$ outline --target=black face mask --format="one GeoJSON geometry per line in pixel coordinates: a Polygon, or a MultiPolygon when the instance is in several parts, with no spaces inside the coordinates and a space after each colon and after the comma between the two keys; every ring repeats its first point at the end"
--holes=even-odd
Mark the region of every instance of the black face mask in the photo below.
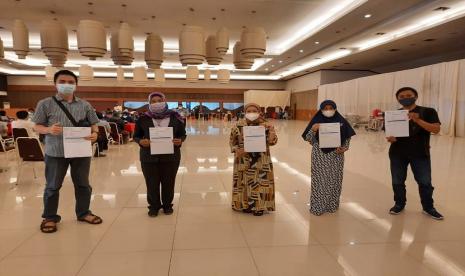
{"type": "Polygon", "coordinates": [[[411,106],[411,105],[415,104],[415,103],[417,99],[414,97],[410,98],[406,98],[400,99],[398,100],[401,105],[405,107],[407,106],[411,106]]]}

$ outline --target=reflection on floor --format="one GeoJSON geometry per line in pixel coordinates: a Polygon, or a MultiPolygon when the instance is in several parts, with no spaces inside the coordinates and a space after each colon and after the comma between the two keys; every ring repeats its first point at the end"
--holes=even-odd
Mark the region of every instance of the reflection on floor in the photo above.
{"type": "Polygon", "coordinates": [[[436,206],[447,217],[441,223],[422,215],[416,186],[410,174],[408,181],[408,205],[405,213],[394,217],[387,214],[392,202],[386,144],[381,134],[359,131],[346,158],[342,205],[338,213],[318,217],[310,215],[308,209],[310,178],[310,146],[301,140],[300,135],[306,122],[275,122],[280,141],[271,151],[274,158],[277,190],[277,212],[260,217],[256,217],[230,211],[232,160],[228,145],[229,124],[221,122],[191,122],[188,127],[189,137],[183,148],[183,159],[177,180],[174,215],[151,218],[147,216],[145,187],[138,159],[138,145],[111,146],[108,157],[93,160],[91,178],[94,189],[92,210],[104,218],[104,225],[92,226],[76,222],[73,215],[74,201],[73,189],[68,175],[61,191],[60,212],[64,219],[55,235],[46,235],[39,232],[43,185],[43,163],[35,166],[40,178],[34,179],[30,164],[23,167],[19,185],[14,187],[17,171],[14,153],[1,155],[1,167],[10,166],[9,170],[0,174],[0,275],[203,275],[432,275],[465,275],[465,185],[462,177],[465,161],[465,140],[438,136],[432,139],[433,172],[436,206]]]}

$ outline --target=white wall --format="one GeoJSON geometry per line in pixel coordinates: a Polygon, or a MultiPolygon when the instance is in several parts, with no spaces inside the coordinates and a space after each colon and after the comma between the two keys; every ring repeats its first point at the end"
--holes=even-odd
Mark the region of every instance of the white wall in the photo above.
{"type": "MultiPolygon", "coordinates": [[[[197,83],[187,83],[186,80],[180,79],[167,79],[162,87],[179,88],[212,88],[235,89],[256,89],[285,90],[286,81],[237,81],[233,80],[228,84],[219,84],[216,80],[212,80],[208,83],[202,80],[197,83]]],[[[47,81],[44,76],[8,76],[8,85],[51,85],[52,83],[47,81]]],[[[96,78],[92,81],[82,81],[78,84],[81,86],[107,86],[112,87],[119,86],[123,87],[134,86],[131,80],[127,80],[121,83],[117,82],[115,78],[96,78]]],[[[148,86],[152,87],[155,86],[153,79],[148,82],[148,86]]]]}
{"type": "Polygon", "coordinates": [[[292,93],[293,93],[317,89],[320,84],[321,74],[322,73],[319,71],[312,73],[299,77],[290,80],[286,82],[286,87],[284,88],[292,93]]]}
{"type": "Polygon", "coordinates": [[[341,82],[349,80],[368,76],[375,75],[376,75],[376,73],[369,71],[350,71],[328,70],[322,70],[321,73],[320,85],[341,82]]]}
{"type": "Polygon", "coordinates": [[[368,76],[377,74],[369,71],[348,71],[326,70],[323,70],[315,72],[302,76],[287,81],[286,85],[286,89],[294,93],[312,90],[318,89],[319,85],[340,82],[352,79],[368,76]]]}

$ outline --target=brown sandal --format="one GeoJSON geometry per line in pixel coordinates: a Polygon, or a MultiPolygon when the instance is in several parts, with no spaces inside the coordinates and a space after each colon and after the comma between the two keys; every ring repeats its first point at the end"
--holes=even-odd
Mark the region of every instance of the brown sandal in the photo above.
{"type": "Polygon", "coordinates": [[[78,221],[80,221],[95,225],[100,224],[104,221],[100,218],[101,217],[95,215],[91,213],[90,213],[85,216],[81,218],[78,218],[78,221]],[[84,219],[88,217],[89,216],[93,216],[94,218],[90,220],[88,220],[84,219]]]}
{"type": "Polygon", "coordinates": [[[46,233],[55,233],[57,230],[57,222],[55,220],[51,219],[44,219],[41,224],[40,227],[41,232],[46,233]],[[52,222],[56,224],[52,226],[51,225],[47,225],[45,224],[49,223],[52,222]]]}

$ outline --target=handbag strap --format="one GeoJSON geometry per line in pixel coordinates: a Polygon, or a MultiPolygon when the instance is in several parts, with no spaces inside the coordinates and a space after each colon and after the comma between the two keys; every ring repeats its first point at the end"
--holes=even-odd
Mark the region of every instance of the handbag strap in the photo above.
{"type": "Polygon", "coordinates": [[[72,115],[69,111],[63,104],[63,103],[58,100],[54,95],[52,98],[62,110],[70,121],[75,127],[78,127],[78,124],[72,115]]]}

